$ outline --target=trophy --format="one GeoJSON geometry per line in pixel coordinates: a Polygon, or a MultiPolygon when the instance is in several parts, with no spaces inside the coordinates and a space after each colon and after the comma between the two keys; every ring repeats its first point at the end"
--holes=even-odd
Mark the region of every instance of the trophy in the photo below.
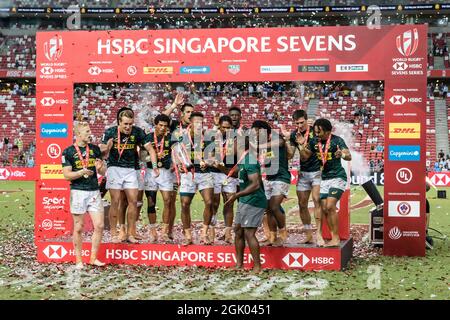
{"type": "Polygon", "coordinates": [[[173,145],[171,149],[172,155],[172,159],[176,166],[178,167],[182,167],[185,172],[186,172],[193,166],[189,153],[186,148],[182,143],[183,142],[178,142],[173,145]]]}

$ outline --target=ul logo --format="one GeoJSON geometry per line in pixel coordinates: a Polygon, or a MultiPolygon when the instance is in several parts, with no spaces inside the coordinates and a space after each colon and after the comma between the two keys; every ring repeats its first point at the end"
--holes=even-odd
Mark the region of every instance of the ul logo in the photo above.
{"type": "Polygon", "coordinates": [[[409,169],[405,168],[402,168],[397,171],[396,176],[397,181],[402,184],[407,184],[411,181],[413,176],[411,171],[409,169]]]}
{"type": "Polygon", "coordinates": [[[47,149],[47,153],[50,158],[54,159],[58,158],[61,154],[61,149],[59,145],[57,144],[50,144],[47,149]]]}

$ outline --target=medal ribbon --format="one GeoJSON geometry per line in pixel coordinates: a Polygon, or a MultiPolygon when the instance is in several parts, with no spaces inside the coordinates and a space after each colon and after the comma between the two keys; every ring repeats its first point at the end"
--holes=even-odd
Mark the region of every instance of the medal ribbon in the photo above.
{"type": "Polygon", "coordinates": [[[74,145],[74,146],[76,150],[78,156],[82,164],[83,168],[83,169],[87,169],[88,165],[89,165],[90,153],[89,145],[87,143],[86,148],[86,159],[83,158],[81,151],[79,147],[75,142],[74,145]]]}
{"type": "Polygon", "coordinates": [[[325,150],[323,150],[321,141],[319,140],[318,144],[320,153],[323,166],[321,167],[324,167],[327,161],[327,155],[330,147],[331,137],[331,132],[328,138],[326,143],[325,150]]]}
{"type": "Polygon", "coordinates": [[[126,143],[128,142],[128,138],[127,138],[123,147],[121,151],[120,146],[121,139],[120,134],[120,130],[118,125],[117,133],[118,131],[117,135],[117,139],[118,139],[117,143],[117,147],[119,155],[119,162],[120,160],[120,159],[126,147],[126,143]]]}
{"type": "MultiPolygon", "coordinates": [[[[165,136],[163,135],[161,143],[159,147],[159,151],[157,151],[158,159],[160,159],[162,157],[164,149],[165,136]]],[[[157,140],[156,129],[154,132],[154,137],[155,149],[158,149],[158,138],[157,140]]]]}

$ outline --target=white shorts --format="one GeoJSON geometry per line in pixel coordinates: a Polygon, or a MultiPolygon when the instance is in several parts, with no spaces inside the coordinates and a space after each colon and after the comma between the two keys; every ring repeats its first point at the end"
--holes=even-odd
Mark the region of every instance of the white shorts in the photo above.
{"type": "Polygon", "coordinates": [[[239,179],[230,177],[227,179],[227,175],[223,173],[213,172],[212,173],[214,180],[214,192],[215,194],[219,194],[223,192],[228,193],[236,193],[238,184],[239,184],[239,179]],[[223,184],[224,180],[227,180],[227,184],[225,185],[223,184]]]}
{"type": "Polygon", "coordinates": [[[136,173],[138,181],[138,189],[139,191],[143,191],[144,189],[145,183],[144,178],[141,172],[141,170],[136,170],[136,173]]]}
{"type": "Polygon", "coordinates": [[[174,191],[174,181],[175,177],[173,173],[170,169],[159,168],[159,176],[155,178],[153,169],[148,168],[146,172],[145,177],[145,191],[174,191]]]}
{"type": "Polygon", "coordinates": [[[122,190],[129,189],[139,189],[139,184],[135,168],[108,167],[106,174],[107,178],[106,189],[122,190]]]}
{"type": "Polygon", "coordinates": [[[313,186],[320,186],[321,182],[321,171],[309,172],[304,172],[300,171],[298,176],[297,187],[297,191],[307,191],[311,190],[313,186]]]}
{"type": "Polygon", "coordinates": [[[210,188],[214,188],[214,184],[213,177],[211,173],[194,173],[194,179],[192,179],[192,172],[186,173],[181,173],[180,186],[179,191],[181,195],[184,193],[191,194],[195,194],[197,190],[200,191],[210,188]]]}
{"type": "Polygon", "coordinates": [[[279,181],[272,181],[264,180],[264,187],[267,200],[269,200],[271,197],[276,196],[282,195],[286,197],[288,196],[290,183],[287,183],[279,181]]]}
{"type": "Polygon", "coordinates": [[[85,214],[86,212],[93,213],[103,213],[104,211],[103,203],[100,192],[99,190],[92,191],[78,190],[71,190],[70,195],[70,208],[72,214],[85,214]]]}
{"type": "Polygon", "coordinates": [[[342,194],[346,189],[347,185],[346,181],[340,178],[333,178],[335,179],[323,180],[321,181],[320,190],[320,195],[322,200],[328,196],[330,196],[335,197],[339,199],[342,194]],[[337,196],[333,196],[336,192],[337,196]]]}

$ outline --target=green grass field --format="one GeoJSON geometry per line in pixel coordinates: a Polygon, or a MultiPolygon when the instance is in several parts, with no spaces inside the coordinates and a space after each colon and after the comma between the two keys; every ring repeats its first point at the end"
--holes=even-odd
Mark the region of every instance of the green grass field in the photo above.
{"type": "MultiPolygon", "coordinates": [[[[257,276],[247,273],[238,273],[232,270],[177,267],[109,266],[102,270],[87,268],[80,272],[73,270],[73,266],[52,264],[45,265],[35,262],[33,241],[34,182],[0,182],[0,299],[450,299],[450,257],[449,242],[436,239],[434,250],[427,250],[427,256],[423,258],[402,258],[386,257],[375,254],[356,254],[346,272],[306,272],[271,270],[257,276]]],[[[446,235],[450,235],[450,204],[448,199],[436,199],[436,191],[432,189],[427,195],[431,204],[431,226],[446,235]]],[[[351,212],[351,224],[368,224],[368,207],[351,212]]],[[[351,201],[354,205],[366,196],[361,187],[353,187],[351,201]]],[[[202,211],[200,197],[196,197],[193,204],[193,220],[200,220],[202,211]]],[[[292,199],[283,204],[286,211],[296,206],[295,191],[292,186],[290,193],[292,199]]],[[[298,223],[298,217],[290,216],[288,223],[298,223]]],[[[368,243],[358,243],[359,248],[368,248],[368,243]]]]}

